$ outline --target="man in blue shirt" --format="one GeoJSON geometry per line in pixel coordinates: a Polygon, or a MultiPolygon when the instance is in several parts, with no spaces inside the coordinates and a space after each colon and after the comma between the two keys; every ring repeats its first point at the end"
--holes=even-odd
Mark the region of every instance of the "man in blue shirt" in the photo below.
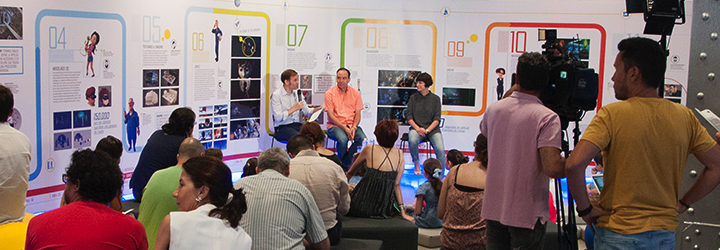
{"type": "Polygon", "coordinates": [[[319,106],[311,110],[304,101],[302,94],[298,89],[299,81],[299,77],[297,71],[290,69],[286,69],[281,75],[281,79],[283,86],[274,91],[271,97],[271,105],[275,128],[275,138],[280,141],[286,141],[298,134],[302,125],[302,121],[303,115],[309,115],[322,108],[319,106]]]}

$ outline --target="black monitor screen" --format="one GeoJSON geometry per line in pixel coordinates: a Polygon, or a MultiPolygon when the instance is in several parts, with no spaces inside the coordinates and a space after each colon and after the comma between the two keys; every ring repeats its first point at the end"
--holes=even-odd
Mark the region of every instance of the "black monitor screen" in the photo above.
{"type": "Polygon", "coordinates": [[[443,88],[442,104],[445,105],[468,106],[475,106],[475,97],[476,91],[475,89],[455,88],[443,88]]]}
{"type": "Polygon", "coordinates": [[[566,50],[569,55],[573,55],[580,59],[589,59],[590,39],[558,39],[558,43],[566,50]]]}
{"type": "Polygon", "coordinates": [[[386,105],[407,106],[408,101],[411,95],[418,91],[415,89],[389,89],[378,89],[378,105],[386,105]]]}

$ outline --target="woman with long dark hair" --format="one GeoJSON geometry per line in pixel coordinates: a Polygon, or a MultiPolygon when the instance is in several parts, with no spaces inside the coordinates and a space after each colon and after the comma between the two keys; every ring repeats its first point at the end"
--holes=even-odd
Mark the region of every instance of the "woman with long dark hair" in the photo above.
{"type": "Polygon", "coordinates": [[[444,249],[485,249],[486,241],[486,226],[485,219],[480,216],[483,204],[485,183],[487,174],[487,162],[488,158],[487,149],[487,138],[483,135],[479,133],[474,144],[475,148],[475,156],[473,161],[469,163],[464,163],[453,167],[448,174],[443,183],[438,206],[438,217],[443,220],[443,229],[441,233],[441,241],[444,249]]]}
{"type": "Polygon", "coordinates": [[[174,110],[169,117],[168,122],[162,126],[162,129],[156,131],[152,134],[143,148],[130,182],[130,186],[133,190],[136,201],[141,202],[143,190],[154,172],[177,164],[177,156],[180,145],[185,138],[193,136],[192,135],[195,124],[195,113],[189,108],[183,107],[174,110]]]}
{"type": "Polygon", "coordinates": [[[450,149],[447,154],[447,158],[446,167],[448,170],[457,165],[469,162],[469,158],[466,156],[460,151],[456,149],[450,149]]]}
{"type": "Polygon", "coordinates": [[[196,157],[189,160],[182,165],[183,170],[180,177],[179,184],[173,195],[177,200],[179,212],[172,212],[164,218],[159,230],[155,249],[251,249],[252,243],[250,237],[238,224],[243,215],[247,210],[246,200],[242,189],[234,189],[231,178],[231,171],[222,161],[208,157],[196,157]]]}

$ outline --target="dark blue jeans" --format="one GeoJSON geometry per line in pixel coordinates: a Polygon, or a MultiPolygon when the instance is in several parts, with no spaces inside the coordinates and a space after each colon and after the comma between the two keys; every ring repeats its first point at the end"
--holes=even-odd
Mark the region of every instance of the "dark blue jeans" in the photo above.
{"type": "MultiPolygon", "coordinates": [[[[443,139],[441,132],[437,132],[430,136],[426,137],[431,144],[434,150],[438,161],[440,161],[441,165],[445,168],[446,160],[443,139]]],[[[419,156],[419,144],[423,137],[418,134],[416,130],[410,129],[408,133],[408,141],[409,149],[413,163],[420,163],[419,156]]]]}
{"type": "Polygon", "coordinates": [[[675,232],[665,231],[650,231],[634,234],[621,234],[605,228],[596,227],[597,231],[594,240],[594,248],[597,249],[620,250],[631,249],[655,249],[660,250],[675,249],[675,232]]]}
{"type": "Polygon", "coordinates": [[[347,135],[344,130],[338,127],[333,127],[328,130],[328,137],[338,143],[336,147],[338,155],[342,162],[344,166],[349,166],[352,162],[353,156],[357,151],[357,147],[361,145],[363,141],[366,137],[363,131],[360,127],[357,127],[352,144],[348,150],[348,143],[349,139],[347,135]]]}
{"type": "Polygon", "coordinates": [[[281,125],[277,127],[275,127],[275,133],[274,138],[279,141],[285,142],[286,143],[289,139],[298,134],[302,126],[302,123],[290,123],[292,124],[281,125]]]}

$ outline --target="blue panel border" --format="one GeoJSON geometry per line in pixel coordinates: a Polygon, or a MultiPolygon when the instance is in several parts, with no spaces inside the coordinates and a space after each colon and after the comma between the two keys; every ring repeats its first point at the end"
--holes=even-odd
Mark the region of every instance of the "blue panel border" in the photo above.
{"type": "MultiPolygon", "coordinates": [[[[40,46],[40,31],[39,27],[42,19],[49,16],[75,18],[105,19],[110,20],[116,20],[121,24],[122,32],[122,99],[121,103],[124,103],[126,96],[126,24],[123,18],[119,14],[111,13],[104,13],[66,10],[48,9],[44,9],[39,12],[36,18],[35,25],[35,64],[36,86],[36,132],[37,158],[36,156],[37,165],[36,169],[29,174],[29,181],[36,179],[39,175],[43,166],[42,149],[43,144],[42,137],[42,128],[41,81],[40,46]]],[[[123,145],[125,145],[126,131],[124,128],[122,134],[123,145]]]]}

